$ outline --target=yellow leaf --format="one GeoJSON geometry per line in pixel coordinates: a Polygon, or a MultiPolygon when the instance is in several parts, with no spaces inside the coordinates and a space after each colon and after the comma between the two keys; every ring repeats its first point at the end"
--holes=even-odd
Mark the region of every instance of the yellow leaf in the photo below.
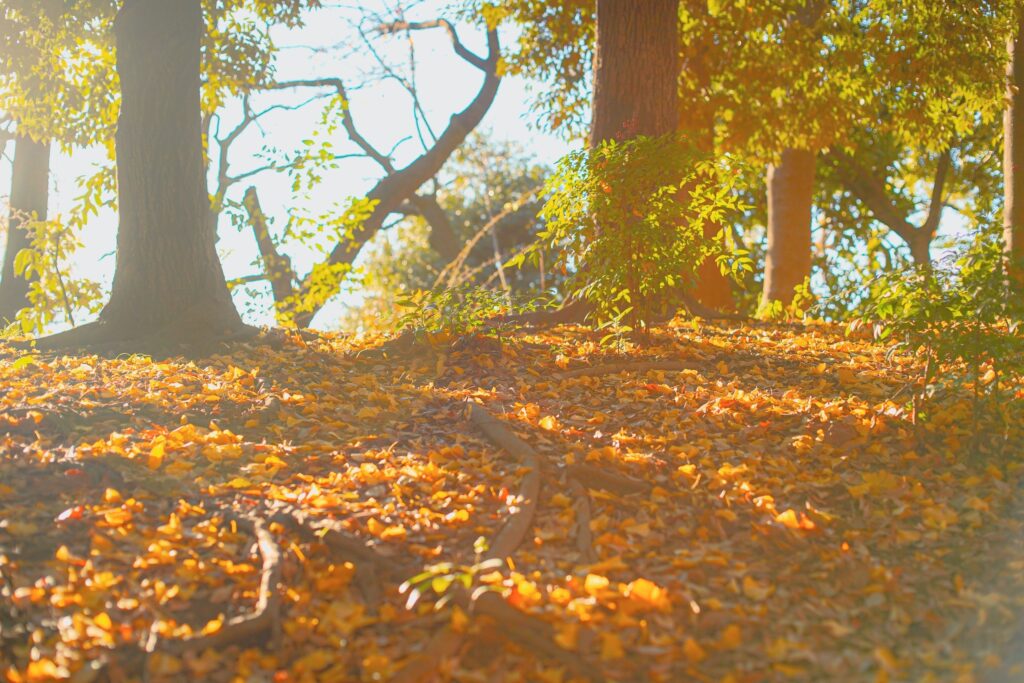
{"type": "Polygon", "coordinates": [[[744,577],[743,582],[743,593],[749,598],[756,601],[760,601],[764,600],[774,592],[774,587],[769,585],[762,584],[749,575],[744,577]]]}
{"type": "Polygon", "coordinates": [[[719,646],[723,649],[733,649],[738,647],[743,643],[742,632],[740,626],[736,624],[731,624],[724,629],[719,641],[719,646]]]}
{"type": "Polygon", "coordinates": [[[564,624],[559,624],[555,627],[557,632],[555,638],[556,643],[563,648],[574,652],[578,648],[579,622],[572,621],[564,624]]]}
{"type": "Polygon", "coordinates": [[[451,612],[451,628],[457,633],[465,633],[466,630],[469,623],[469,618],[463,610],[456,605],[451,612]]]}
{"type": "Polygon", "coordinates": [[[715,516],[727,520],[725,521],[733,522],[737,521],[738,517],[736,513],[730,509],[721,509],[715,511],[715,516]]]}
{"type": "Polygon", "coordinates": [[[111,488],[107,488],[104,493],[104,502],[111,504],[116,504],[121,503],[123,499],[120,493],[115,489],[111,488]]]}
{"type": "Polygon", "coordinates": [[[625,654],[620,638],[616,633],[603,632],[601,635],[601,653],[600,655],[602,660],[609,660],[622,658],[625,654]]]}
{"type": "Polygon", "coordinates": [[[560,427],[556,418],[552,416],[545,416],[539,420],[539,426],[543,429],[547,431],[554,431],[560,427]]]}
{"type": "Polygon", "coordinates": [[[696,640],[689,636],[684,643],[683,648],[683,652],[689,662],[693,664],[701,663],[707,656],[705,651],[696,640]]]}
{"type": "Polygon", "coordinates": [[[165,442],[162,440],[158,440],[152,447],[149,454],[147,462],[149,469],[154,470],[159,469],[163,461],[165,453],[165,442]]]}
{"type": "Polygon", "coordinates": [[[599,592],[608,588],[610,581],[605,577],[600,575],[589,573],[584,580],[584,591],[593,596],[597,595],[599,592]]]}
{"type": "Polygon", "coordinates": [[[845,385],[857,383],[857,372],[852,367],[846,366],[842,366],[837,369],[836,373],[840,383],[845,385]]]}
{"type": "Polygon", "coordinates": [[[113,627],[112,621],[109,615],[105,612],[101,612],[95,616],[93,620],[95,625],[106,631],[111,631],[113,627]]]}
{"type": "Polygon", "coordinates": [[[653,607],[660,610],[667,611],[671,610],[671,603],[667,591],[653,582],[643,578],[632,581],[628,586],[626,594],[629,598],[653,607]]]}
{"type": "Polygon", "coordinates": [[[815,527],[815,523],[804,515],[798,516],[796,512],[791,509],[787,510],[775,516],[775,521],[788,528],[798,530],[813,530],[815,527]]]}

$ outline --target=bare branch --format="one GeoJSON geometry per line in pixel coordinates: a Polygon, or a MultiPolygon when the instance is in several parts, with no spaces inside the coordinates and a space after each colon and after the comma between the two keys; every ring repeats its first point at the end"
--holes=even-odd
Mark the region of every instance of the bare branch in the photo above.
{"type": "Polygon", "coordinates": [[[451,39],[454,50],[458,56],[479,69],[486,72],[494,69],[496,58],[491,54],[485,59],[470,51],[459,39],[455,28],[446,18],[437,20],[418,22],[398,21],[380,25],[377,30],[382,34],[387,34],[405,31],[425,30],[440,28],[446,31],[451,39]]]}
{"type": "MultiPolygon", "coordinates": [[[[381,227],[387,218],[425,183],[437,174],[451,155],[480,123],[494,100],[501,80],[496,68],[500,54],[500,45],[497,31],[492,29],[487,32],[488,52],[484,80],[476,96],[466,108],[453,116],[435,144],[406,167],[391,172],[366,195],[368,200],[376,203],[369,217],[354,231],[349,239],[335,245],[327,260],[328,265],[351,264],[363,246],[381,227]]],[[[317,310],[301,312],[294,320],[302,328],[310,323],[317,310]]],[[[302,283],[300,295],[307,294],[316,283],[307,278],[302,283]]]]}
{"type": "Polygon", "coordinates": [[[350,139],[383,168],[388,173],[394,173],[394,167],[390,159],[378,150],[358,132],[352,116],[347,95],[343,81],[339,78],[314,79],[286,81],[269,84],[268,89],[279,90],[306,87],[326,87],[333,88],[342,100],[343,105],[342,123],[350,139]]]}
{"type": "Polygon", "coordinates": [[[261,208],[256,188],[251,186],[246,191],[243,202],[258,246],[265,278],[270,282],[275,302],[281,305],[294,295],[293,284],[295,277],[290,258],[281,254],[269,233],[266,217],[261,208]]]}

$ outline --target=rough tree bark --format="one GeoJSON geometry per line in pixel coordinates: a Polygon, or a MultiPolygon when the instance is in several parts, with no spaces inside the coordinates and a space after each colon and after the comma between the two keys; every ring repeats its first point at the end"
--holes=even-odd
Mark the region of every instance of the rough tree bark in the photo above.
{"type": "Polygon", "coordinates": [[[767,175],[768,203],[767,250],[762,300],[763,304],[779,301],[785,306],[792,302],[795,290],[810,276],[811,256],[811,213],[815,174],[815,153],[806,150],[788,149],[782,152],[780,163],[769,165],[767,175]]]}
{"type": "Polygon", "coordinates": [[[119,219],[116,263],[111,296],[97,323],[51,338],[45,345],[75,346],[139,341],[142,345],[208,342],[252,331],[244,326],[230,298],[216,249],[205,182],[201,134],[200,87],[200,55],[203,24],[200,0],[126,0],[116,17],[117,69],[121,83],[122,101],[116,136],[119,219]]]}
{"type": "Polygon", "coordinates": [[[1024,12],[1018,11],[1014,35],[1007,40],[1009,57],[1006,74],[1007,92],[1007,106],[1004,113],[1004,248],[1007,260],[1008,281],[1011,293],[1018,296],[1024,293],[1024,12]]]}
{"type": "Polygon", "coordinates": [[[680,52],[678,22],[678,0],[597,0],[597,34],[594,61],[594,90],[590,142],[593,147],[606,139],[622,140],[641,135],[657,137],[675,131],[679,122],[678,81],[680,65],[680,52]]]}
{"type": "Polygon", "coordinates": [[[30,237],[23,224],[31,220],[45,220],[47,216],[50,148],[49,142],[39,142],[27,137],[17,137],[15,144],[15,151],[10,199],[10,211],[6,244],[0,276],[0,322],[13,319],[19,310],[29,305],[28,296],[30,281],[15,274],[14,263],[18,252],[30,246],[30,237]]]}

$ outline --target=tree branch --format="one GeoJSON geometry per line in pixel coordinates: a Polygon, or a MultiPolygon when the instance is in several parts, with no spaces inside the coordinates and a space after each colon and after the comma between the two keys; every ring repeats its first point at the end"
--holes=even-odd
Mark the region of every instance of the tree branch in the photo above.
{"type": "Polygon", "coordinates": [[[905,215],[892,201],[885,187],[884,183],[861,166],[851,156],[839,151],[833,151],[828,154],[835,162],[840,178],[849,191],[868,208],[877,219],[891,229],[909,245],[914,244],[917,228],[907,220],[905,215]]]}
{"type": "Polygon", "coordinates": [[[494,69],[493,55],[490,51],[486,59],[479,56],[468,49],[460,40],[454,26],[447,19],[438,19],[438,20],[419,22],[397,21],[380,25],[378,29],[381,34],[389,34],[404,31],[427,30],[437,28],[441,28],[446,31],[451,39],[455,53],[460,57],[475,67],[486,73],[494,69]]]}
{"type": "MultiPolygon", "coordinates": [[[[363,246],[381,227],[388,216],[394,212],[425,183],[438,173],[451,155],[480,123],[493,102],[501,80],[496,68],[500,54],[500,46],[497,31],[492,29],[487,32],[488,54],[484,80],[476,96],[464,110],[452,116],[447,126],[433,146],[404,168],[388,173],[367,195],[368,200],[375,202],[375,208],[363,224],[354,230],[349,240],[337,243],[327,260],[327,266],[351,264],[363,246]]],[[[294,319],[299,327],[306,327],[323,304],[315,301],[309,310],[299,312],[294,319]]],[[[301,300],[305,301],[308,294],[319,284],[308,276],[302,282],[299,292],[301,300]]],[[[339,84],[339,79],[325,79],[339,84]]]]}
{"type": "Polygon", "coordinates": [[[927,234],[930,241],[937,231],[941,217],[942,211],[945,207],[944,190],[951,164],[951,156],[950,149],[945,149],[939,158],[930,199],[929,211],[925,221],[922,226],[922,230],[927,234]]]}
{"type": "Polygon", "coordinates": [[[349,105],[349,101],[343,81],[339,78],[322,78],[318,79],[295,80],[279,82],[270,84],[267,89],[275,90],[290,89],[302,87],[326,87],[333,88],[342,100],[342,125],[351,140],[388,173],[393,173],[395,169],[389,157],[383,154],[358,132],[349,105]]]}
{"type": "Polygon", "coordinates": [[[260,254],[263,269],[266,279],[270,282],[275,303],[282,304],[289,300],[294,293],[293,284],[295,277],[290,258],[286,255],[281,254],[269,233],[266,218],[261,208],[256,188],[250,185],[245,194],[243,203],[249,217],[249,222],[254,234],[260,254]]]}

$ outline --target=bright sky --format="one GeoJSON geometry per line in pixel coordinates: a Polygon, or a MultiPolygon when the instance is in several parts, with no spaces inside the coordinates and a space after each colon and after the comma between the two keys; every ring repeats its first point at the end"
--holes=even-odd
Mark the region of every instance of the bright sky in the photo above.
{"type": "MultiPolygon", "coordinates": [[[[395,150],[396,166],[404,166],[422,151],[413,123],[411,101],[397,83],[373,78],[380,68],[366,49],[353,50],[359,37],[352,23],[358,20],[360,10],[336,5],[310,14],[307,26],[295,31],[277,30],[275,40],[282,49],[278,59],[278,80],[339,77],[346,81],[353,115],[361,133],[385,153],[407,136],[414,136],[395,150]],[[322,50],[340,43],[347,44],[335,50],[322,50]]],[[[419,97],[434,130],[440,134],[452,114],[462,110],[472,99],[481,84],[482,74],[453,54],[450,40],[441,29],[414,33],[419,97]]],[[[354,196],[362,196],[381,176],[376,163],[366,159],[341,160],[339,169],[327,174],[309,199],[293,196],[290,179],[285,174],[263,173],[232,188],[228,198],[240,199],[250,184],[258,186],[262,206],[279,230],[284,224],[290,207],[311,215],[320,214],[354,196]]],[[[528,85],[520,78],[506,77],[480,129],[496,140],[516,140],[539,160],[550,164],[570,150],[565,142],[530,128],[528,85]]],[[[321,111],[319,102],[301,111],[276,111],[261,120],[261,130],[253,124],[232,148],[230,174],[237,175],[262,165],[257,155],[265,144],[285,152],[299,149],[315,128],[321,111]]],[[[116,213],[107,209],[90,223],[83,237],[86,246],[77,254],[74,272],[108,284],[113,273],[116,213]]],[[[55,153],[52,160],[50,216],[68,212],[78,194],[77,179],[91,174],[105,158],[100,150],[80,150],[69,156],[55,153]]],[[[228,279],[254,274],[255,244],[250,230],[238,231],[222,215],[219,246],[228,279]]],[[[274,104],[301,102],[318,91],[308,90],[262,95],[252,101],[258,110],[274,104]]],[[[403,36],[378,42],[385,60],[404,65],[408,62],[408,46],[403,36]]],[[[486,55],[484,33],[478,27],[459,25],[459,37],[472,51],[486,55]]],[[[319,328],[334,328],[346,296],[323,310],[313,324],[319,328]]],[[[307,273],[315,258],[313,252],[292,247],[287,249],[299,274],[307,273]]],[[[406,17],[411,20],[435,19],[443,2],[427,0],[406,17]]],[[[267,314],[253,311],[239,289],[236,301],[249,322],[262,325],[271,321],[267,314]]],[[[10,144],[0,171],[0,199],[5,205],[10,186],[10,144]]],[[[221,131],[229,131],[240,118],[240,105],[233,102],[222,115],[221,131]]],[[[332,137],[339,154],[357,151],[341,130],[332,137]]],[[[372,2],[362,2],[363,8],[376,5],[372,2]]]]}

